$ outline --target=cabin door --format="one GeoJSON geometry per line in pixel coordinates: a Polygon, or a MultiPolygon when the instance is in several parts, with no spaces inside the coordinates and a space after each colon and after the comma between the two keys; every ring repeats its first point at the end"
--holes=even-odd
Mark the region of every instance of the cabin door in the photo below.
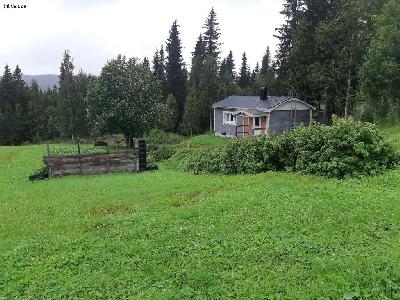
{"type": "Polygon", "coordinates": [[[253,124],[254,136],[258,136],[262,135],[262,118],[264,117],[253,117],[253,124]]]}

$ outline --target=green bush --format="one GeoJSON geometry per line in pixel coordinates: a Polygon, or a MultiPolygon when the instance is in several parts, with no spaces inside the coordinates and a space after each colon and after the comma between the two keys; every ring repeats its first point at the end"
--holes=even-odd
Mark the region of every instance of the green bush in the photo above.
{"type": "Polygon", "coordinates": [[[157,149],[159,145],[175,145],[180,143],[186,138],[178,134],[171,133],[165,132],[161,130],[156,129],[149,132],[144,138],[146,142],[147,146],[149,150],[153,150],[157,149]]]}
{"type": "Polygon", "coordinates": [[[161,130],[156,129],[147,134],[144,138],[145,139],[148,151],[148,155],[154,167],[156,167],[156,163],[170,158],[175,152],[176,146],[180,143],[185,139],[183,136],[177,134],[165,132],[161,130]]]}
{"type": "Polygon", "coordinates": [[[292,131],[273,137],[254,137],[231,141],[224,148],[198,149],[186,149],[179,151],[170,159],[172,165],[182,170],[191,171],[195,173],[221,173],[225,174],[256,173],[268,171],[290,171],[338,178],[357,177],[380,174],[387,169],[393,169],[400,161],[400,157],[393,145],[386,141],[384,137],[374,125],[367,123],[357,122],[352,119],[341,119],[335,118],[332,126],[313,124],[308,127],[301,126],[292,131]]]}
{"type": "Polygon", "coordinates": [[[43,168],[38,169],[35,171],[28,177],[30,181],[43,180],[49,178],[48,170],[47,167],[41,167],[43,168]]]}

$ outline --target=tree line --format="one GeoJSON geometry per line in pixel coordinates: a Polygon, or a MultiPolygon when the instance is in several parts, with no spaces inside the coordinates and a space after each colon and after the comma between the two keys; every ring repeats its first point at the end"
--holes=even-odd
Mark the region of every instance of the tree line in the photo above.
{"type": "Polygon", "coordinates": [[[269,94],[294,96],[315,106],[320,113],[319,120],[329,123],[333,114],[341,116],[354,116],[372,122],[386,121],[395,122],[400,118],[400,24],[400,0],[285,0],[282,12],[286,21],[277,29],[278,49],[274,56],[267,46],[260,63],[250,69],[245,52],[241,54],[241,61],[237,67],[232,51],[225,57],[221,57],[220,26],[216,12],[212,8],[206,19],[193,48],[189,71],[182,55],[182,43],[177,19],[172,23],[166,43],[156,50],[150,63],[147,57],[142,60],[120,56],[107,62],[98,77],[79,71],[76,75],[71,54],[65,51],[59,74],[59,86],[42,92],[34,81],[29,88],[23,81],[21,69],[17,66],[13,72],[6,65],[0,81],[0,144],[20,144],[26,141],[36,142],[55,138],[78,137],[111,133],[123,133],[127,136],[140,136],[153,128],[186,134],[197,134],[212,129],[213,119],[212,104],[230,95],[258,95],[261,87],[268,86],[269,94]]]}

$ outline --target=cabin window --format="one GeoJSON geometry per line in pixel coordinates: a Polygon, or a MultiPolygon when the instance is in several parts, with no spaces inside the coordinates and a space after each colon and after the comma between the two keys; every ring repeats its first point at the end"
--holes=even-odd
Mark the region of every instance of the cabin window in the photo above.
{"type": "Polygon", "coordinates": [[[236,120],[235,116],[231,113],[227,112],[224,112],[224,124],[230,125],[234,125],[236,124],[236,120]]]}
{"type": "Polygon", "coordinates": [[[260,117],[254,117],[254,127],[260,127],[260,117]]]}

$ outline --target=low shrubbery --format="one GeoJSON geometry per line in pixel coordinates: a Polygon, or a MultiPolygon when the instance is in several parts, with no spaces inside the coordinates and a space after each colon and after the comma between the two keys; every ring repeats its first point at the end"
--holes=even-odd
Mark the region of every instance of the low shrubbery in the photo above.
{"type": "Polygon", "coordinates": [[[221,173],[225,174],[256,173],[273,170],[278,171],[284,170],[337,178],[356,177],[381,174],[384,170],[394,168],[400,161],[400,157],[394,146],[388,142],[376,126],[368,123],[357,122],[351,119],[341,119],[335,118],[332,126],[313,124],[308,127],[299,127],[294,130],[275,137],[255,137],[231,141],[224,148],[194,149],[180,149],[169,161],[169,165],[179,169],[196,173],[221,173]]]}
{"type": "Polygon", "coordinates": [[[144,137],[146,142],[148,153],[147,159],[148,169],[157,169],[157,163],[163,160],[169,159],[176,151],[177,146],[186,138],[180,135],[172,133],[168,133],[161,130],[153,130],[144,137]]]}
{"type": "Polygon", "coordinates": [[[43,180],[49,178],[48,170],[47,167],[41,167],[43,168],[38,169],[35,171],[28,177],[30,181],[43,180]]]}
{"type": "Polygon", "coordinates": [[[149,132],[144,138],[147,144],[148,148],[152,149],[157,148],[158,145],[173,145],[181,143],[181,142],[186,138],[178,134],[170,133],[166,132],[157,129],[149,132]]]}

